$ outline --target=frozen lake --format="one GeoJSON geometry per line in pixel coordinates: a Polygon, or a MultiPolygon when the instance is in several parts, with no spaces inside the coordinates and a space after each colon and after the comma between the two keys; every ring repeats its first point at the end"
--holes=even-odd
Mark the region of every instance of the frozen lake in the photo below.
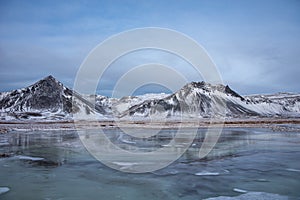
{"type": "MultiPolygon", "coordinates": [[[[39,199],[49,200],[54,199],[68,200],[85,199],[124,199],[128,200],[179,199],[203,199],[215,197],[221,199],[300,199],[300,133],[294,132],[275,132],[268,129],[258,128],[225,128],[217,145],[206,159],[199,160],[197,156],[206,129],[198,129],[198,135],[193,144],[182,157],[167,167],[151,173],[131,174],[110,169],[91,156],[84,147],[79,139],[76,131],[32,131],[28,132],[14,131],[0,135],[0,180],[0,199],[26,199],[30,200],[39,199]]],[[[136,140],[126,135],[122,135],[119,129],[110,128],[105,130],[111,141],[125,149],[143,148],[144,151],[150,151],[168,144],[171,137],[177,134],[175,129],[165,129],[161,131],[159,137],[153,137],[148,140],[136,140]]]]}

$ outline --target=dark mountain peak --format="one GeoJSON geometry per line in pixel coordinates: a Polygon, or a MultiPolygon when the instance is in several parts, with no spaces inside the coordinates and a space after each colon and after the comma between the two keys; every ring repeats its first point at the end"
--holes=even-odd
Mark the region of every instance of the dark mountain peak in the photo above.
{"type": "Polygon", "coordinates": [[[204,90],[208,92],[212,92],[216,90],[222,92],[226,91],[225,90],[225,86],[221,84],[214,84],[208,83],[204,81],[199,81],[201,82],[192,82],[187,84],[182,88],[185,89],[192,89],[196,88],[204,90]]]}
{"type": "Polygon", "coordinates": [[[241,96],[230,88],[228,85],[226,85],[225,90],[225,91],[227,94],[231,94],[232,96],[240,98],[242,100],[244,100],[244,97],[241,96]]]}
{"type": "Polygon", "coordinates": [[[199,88],[202,88],[207,84],[203,81],[199,82],[192,82],[188,84],[186,85],[188,85],[199,88]]]}
{"type": "Polygon", "coordinates": [[[42,84],[43,85],[50,85],[54,86],[56,85],[63,86],[63,84],[55,79],[52,75],[50,75],[40,80],[31,86],[42,84]]]}
{"type": "Polygon", "coordinates": [[[51,75],[50,75],[46,77],[41,80],[52,81],[58,81],[51,75]]]}
{"type": "Polygon", "coordinates": [[[64,92],[64,88],[63,84],[58,81],[52,76],[50,75],[39,81],[25,88],[13,91],[9,93],[2,99],[0,99],[0,108],[4,109],[8,109],[12,111],[17,111],[38,110],[49,110],[56,111],[62,108],[62,100],[63,102],[62,96],[64,92]]]}
{"type": "Polygon", "coordinates": [[[240,95],[234,91],[227,85],[226,86],[222,84],[214,84],[208,83],[204,81],[199,81],[201,82],[192,82],[185,85],[180,91],[189,92],[193,91],[196,87],[196,89],[200,89],[206,92],[210,92],[208,93],[214,92],[216,91],[221,92],[225,94],[230,95],[234,97],[241,98],[239,99],[244,100],[244,98],[240,95]]]}
{"type": "Polygon", "coordinates": [[[53,76],[50,75],[39,81],[28,87],[29,88],[30,88],[32,94],[37,93],[40,97],[40,95],[45,96],[50,95],[50,96],[54,93],[56,94],[61,93],[64,89],[64,87],[62,83],[56,80],[53,76]]]}

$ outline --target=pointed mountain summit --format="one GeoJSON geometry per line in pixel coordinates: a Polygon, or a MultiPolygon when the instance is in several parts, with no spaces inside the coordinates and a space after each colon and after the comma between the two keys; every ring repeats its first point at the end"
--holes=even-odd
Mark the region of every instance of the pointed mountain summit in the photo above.
{"type": "Polygon", "coordinates": [[[43,110],[54,111],[63,110],[63,100],[64,102],[63,94],[66,89],[63,84],[58,81],[52,76],[50,75],[28,87],[10,92],[7,93],[0,101],[0,109],[7,111],[32,111],[36,110],[39,111],[43,110]]]}
{"type": "Polygon", "coordinates": [[[7,113],[10,115],[14,115],[15,118],[27,118],[31,115],[41,117],[45,115],[56,118],[63,118],[67,116],[71,119],[72,114],[80,112],[93,113],[103,113],[102,107],[98,106],[94,109],[94,105],[75,92],[64,86],[61,82],[57,81],[54,77],[50,75],[25,88],[3,93],[0,94],[0,109],[2,113],[7,113]],[[72,104],[72,100],[74,100],[74,104],[72,104]],[[95,110],[97,107],[98,111],[95,110]]]}

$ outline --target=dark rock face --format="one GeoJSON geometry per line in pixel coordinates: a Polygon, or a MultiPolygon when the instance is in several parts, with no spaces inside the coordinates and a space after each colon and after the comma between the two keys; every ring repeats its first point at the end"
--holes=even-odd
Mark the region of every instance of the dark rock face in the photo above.
{"type": "Polygon", "coordinates": [[[62,104],[63,100],[62,95],[64,89],[62,85],[62,84],[55,80],[52,76],[49,76],[44,79],[38,82],[32,86],[34,91],[32,94],[32,98],[28,99],[27,103],[26,101],[26,106],[38,110],[52,110],[54,111],[58,109],[62,109],[62,104]]]}
{"type": "Polygon", "coordinates": [[[56,111],[63,108],[63,97],[64,88],[62,84],[54,79],[51,75],[28,87],[21,90],[15,90],[0,100],[0,108],[4,109],[8,109],[11,111],[18,111],[39,110],[43,110],[56,111]]]}
{"type": "Polygon", "coordinates": [[[240,98],[241,100],[245,100],[245,99],[234,91],[227,85],[226,84],[225,91],[227,94],[231,94],[232,96],[240,98]]]}
{"type": "Polygon", "coordinates": [[[71,90],[67,88],[65,88],[64,91],[64,95],[62,95],[62,103],[63,111],[67,113],[71,113],[78,112],[78,110],[81,108],[74,106],[76,105],[72,105],[72,102],[73,94],[72,90],[71,90]]]}

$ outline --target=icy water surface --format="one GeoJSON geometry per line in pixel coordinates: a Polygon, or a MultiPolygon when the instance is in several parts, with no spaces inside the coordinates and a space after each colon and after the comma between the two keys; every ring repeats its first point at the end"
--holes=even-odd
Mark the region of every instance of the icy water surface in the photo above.
{"type": "MultiPolygon", "coordinates": [[[[78,138],[76,131],[50,131],[12,132],[0,135],[0,179],[0,199],[26,199],[30,200],[39,199],[49,200],[54,199],[70,200],[95,199],[111,200],[115,199],[138,200],[169,199],[204,199],[208,198],[219,199],[300,199],[300,133],[292,132],[274,132],[268,129],[246,128],[226,128],[223,132],[218,144],[206,159],[198,160],[197,154],[206,129],[199,129],[199,133],[192,146],[181,158],[166,168],[151,173],[137,174],[129,174],[110,169],[92,157],[85,149],[78,138]]],[[[176,134],[176,130],[168,129],[162,130],[158,137],[154,137],[148,140],[136,140],[126,135],[122,135],[118,129],[106,129],[106,133],[113,142],[126,149],[133,149],[140,146],[146,151],[150,151],[168,144],[171,138],[176,134]]]]}

